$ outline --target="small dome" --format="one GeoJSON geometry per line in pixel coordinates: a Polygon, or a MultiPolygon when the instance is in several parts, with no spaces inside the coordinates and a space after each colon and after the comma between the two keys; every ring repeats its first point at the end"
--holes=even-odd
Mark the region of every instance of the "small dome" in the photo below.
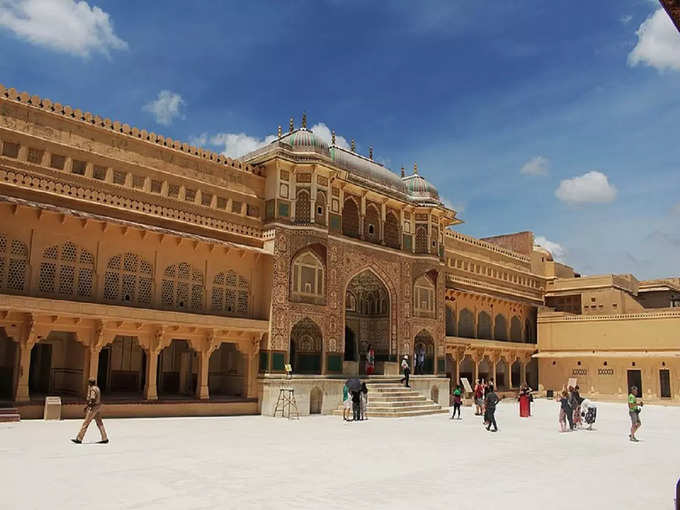
{"type": "Polygon", "coordinates": [[[546,261],[553,261],[553,257],[550,251],[545,248],[542,246],[538,245],[534,245],[534,250],[544,256],[546,261]]]}
{"type": "Polygon", "coordinates": [[[430,183],[418,174],[413,174],[402,178],[408,193],[414,201],[433,201],[439,203],[440,201],[439,194],[436,188],[430,183]]]}
{"type": "Polygon", "coordinates": [[[322,139],[306,128],[300,128],[281,137],[278,141],[291,145],[296,150],[328,153],[328,146],[322,139]]]}

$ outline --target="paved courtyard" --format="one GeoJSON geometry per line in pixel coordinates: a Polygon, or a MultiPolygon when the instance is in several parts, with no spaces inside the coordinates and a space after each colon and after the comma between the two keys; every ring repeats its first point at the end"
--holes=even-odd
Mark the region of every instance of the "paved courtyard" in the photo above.
{"type": "MultiPolygon", "coordinates": [[[[446,415],[396,419],[374,419],[361,423],[343,423],[340,417],[316,416],[294,421],[259,416],[214,418],[118,419],[105,421],[112,443],[74,445],[68,440],[76,434],[81,423],[72,420],[59,422],[27,421],[17,424],[0,424],[1,508],[16,509],[73,508],[114,509],[351,508],[469,508],[538,509],[594,508],[659,509],[672,507],[675,483],[680,475],[680,449],[678,442],[680,407],[648,406],[643,410],[639,444],[627,441],[628,416],[625,404],[600,403],[595,432],[558,433],[557,406],[553,401],[537,400],[533,418],[519,419],[516,402],[500,404],[497,414],[500,432],[488,433],[470,408],[465,408],[462,421],[450,421],[446,415]]],[[[93,422],[85,440],[91,442],[98,440],[98,430],[93,422]]]]}

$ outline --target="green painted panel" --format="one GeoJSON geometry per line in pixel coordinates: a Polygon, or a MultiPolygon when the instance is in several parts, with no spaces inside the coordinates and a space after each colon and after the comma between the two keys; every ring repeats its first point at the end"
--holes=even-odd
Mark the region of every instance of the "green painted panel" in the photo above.
{"type": "Polygon", "coordinates": [[[341,355],[337,354],[328,354],[327,359],[327,370],[330,372],[342,372],[343,368],[343,360],[341,355]]]}
{"type": "Polygon", "coordinates": [[[265,218],[268,219],[273,219],[275,215],[275,200],[272,199],[265,202],[265,218]]]}
{"type": "Polygon", "coordinates": [[[432,357],[426,357],[424,363],[424,372],[427,374],[433,374],[434,372],[434,358],[432,357]]]}
{"type": "Polygon", "coordinates": [[[446,370],[446,362],[445,358],[438,358],[438,364],[437,373],[440,374],[444,374],[446,370]]]}
{"type": "Polygon", "coordinates": [[[260,351],[259,356],[259,370],[260,372],[264,372],[268,371],[269,356],[269,352],[267,351],[260,351]]]}
{"type": "Polygon", "coordinates": [[[293,367],[294,372],[300,374],[321,374],[321,354],[298,354],[297,357],[297,367],[293,367]]]}
{"type": "Polygon", "coordinates": [[[284,353],[278,352],[272,352],[272,364],[271,371],[284,371],[285,357],[284,353]]]}
{"type": "Polygon", "coordinates": [[[281,217],[289,217],[290,211],[290,206],[288,203],[284,202],[279,202],[278,207],[278,216],[281,217]]]}
{"type": "Polygon", "coordinates": [[[336,214],[330,214],[329,217],[329,224],[331,231],[336,232],[341,232],[342,225],[341,216],[336,214]]]}
{"type": "Polygon", "coordinates": [[[403,242],[402,247],[403,245],[403,251],[410,252],[412,252],[412,237],[409,235],[403,235],[403,242]]]}

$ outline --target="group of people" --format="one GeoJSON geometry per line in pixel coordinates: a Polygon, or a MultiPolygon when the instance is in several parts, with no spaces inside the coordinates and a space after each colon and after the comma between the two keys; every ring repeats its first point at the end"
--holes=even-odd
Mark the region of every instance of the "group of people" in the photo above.
{"type": "Polygon", "coordinates": [[[597,410],[594,404],[589,400],[581,397],[579,385],[565,387],[555,399],[560,403],[559,418],[560,430],[563,432],[573,431],[583,426],[584,420],[587,425],[590,431],[596,418],[596,414],[597,410]]]}
{"type": "Polygon", "coordinates": [[[360,421],[366,419],[367,398],[368,390],[366,383],[362,382],[359,390],[351,390],[346,383],[343,389],[343,419],[346,421],[360,421]],[[350,409],[352,413],[352,419],[349,419],[350,409]]]}
{"type": "MultiPolygon", "coordinates": [[[[498,428],[495,417],[496,405],[502,400],[495,391],[494,381],[491,379],[487,382],[482,378],[477,380],[473,392],[475,407],[475,416],[483,416],[483,423],[488,431],[498,432],[498,428]]],[[[460,420],[460,405],[462,402],[462,390],[459,384],[454,391],[454,413],[451,417],[455,416],[456,408],[460,420]],[[456,406],[456,400],[458,400],[458,406],[456,406]],[[458,397],[455,395],[458,391],[458,397]]]]}

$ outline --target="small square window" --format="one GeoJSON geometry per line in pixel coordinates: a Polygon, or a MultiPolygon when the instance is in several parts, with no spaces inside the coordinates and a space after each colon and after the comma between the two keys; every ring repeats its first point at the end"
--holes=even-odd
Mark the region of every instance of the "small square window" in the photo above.
{"type": "Polygon", "coordinates": [[[592,297],[591,300],[591,302],[595,302],[596,300],[596,298],[592,297]]]}
{"type": "Polygon", "coordinates": [[[143,189],[144,185],[145,178],[142,176],[137,175],[133,175],[133,188],[138,189],[143,189]]]}
{"type": "Polygon", "coordinates": [[[4,142],[3,147],[2,155],[11,158],[17,158],[19,150],[19,144],[16,143],[4,142]]]}
{"type": "Polygon", "coordinates": [[[65,157],[60,155],[54,154],[51,155],[50,167],[55,168],[53,169],[63,170],[63,169],[65,165],[65,157]]]}
{"type": "Polygon", "coordinates": [[[114,184],[121,185],[125,185],[125,182],[127,174],[125,172],[117,170],[114,170],[113,181],[114,184]]]}
{"type": "Polygon", "coordinates": [[[225,209],[227,208],[227,204],[228,202],[226,198],[222,197],[218,197],[217,200],[217,208],[221,209],[225,209]]]}
{"type": "Polygon", "coordinates": [[[151,183],[151,192],[154,193],[161,193],[162,187],[162,182],[158,180],[152,180],[151,183]]]}
{"type": "Polygon", "coordinates": [[[79,160],[73,160],[72,163],[72,173],[74,174],[81,175],[85,175],[86,167],[86,162],[79,160]]]}
{"type": "Polygon", "coordinates": [[[100,180],[105,180],[107,171],[105,167],[99,166],[94,166],[93,173],[93,178],[100,180]]]}
{"type": "Polygon", "coordinates": [[[41,164],[44,152],[44,151],[39,149],[33,148],[29,148],[28,155],[28,161],[31,163],[37,164],[41,164]]]}

